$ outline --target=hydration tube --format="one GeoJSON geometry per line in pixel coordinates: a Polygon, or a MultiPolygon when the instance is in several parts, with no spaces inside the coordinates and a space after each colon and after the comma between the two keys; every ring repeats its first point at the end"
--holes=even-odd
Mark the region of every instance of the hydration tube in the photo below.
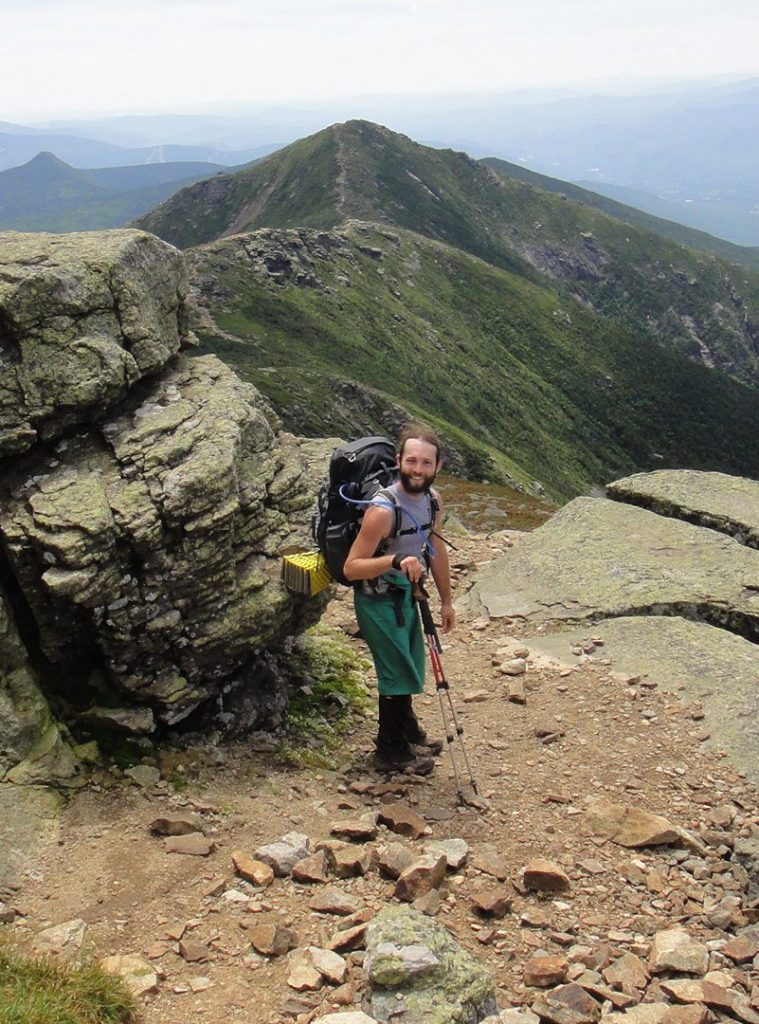
{"type": "MultiPolygon", "coordinates": [[[[366,506],[375,505],[381,507],[386,507],[394,513],[397,506],[389,500],[381,497],[368,500],[359,500],[351,498],[343,493],[348,484],[343,484],[338,488],[338,492],[341,498],[347,503],[359,506],[366,506]]],[[[410,511],[404,507],[400,505],[401,514],[407,516],[411,521],[417,534],[422,534],[423,527],[410,511]]],[[[435,549],[428,537],[426,544],[431,557],[435,557],[435,549]]],[[[430,529],[430,537],[432,534],[432,529],[430,529]]]]}

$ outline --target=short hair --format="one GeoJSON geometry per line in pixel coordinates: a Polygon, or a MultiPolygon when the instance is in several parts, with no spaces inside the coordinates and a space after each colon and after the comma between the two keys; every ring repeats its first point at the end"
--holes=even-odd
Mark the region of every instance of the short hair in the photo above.
{"type": "Polygon", "coordinates": [[[430,427],[420,421],[410,421],[402,426],[397,439],[397,450],[399,457],[403,456],[404,448],[407,441],[412,439],[419,440],[430,444],[434,446],[436,450],[436,461],[440,461],[442,450],[442,443],[440,438],[436,432],[430,427]]]}

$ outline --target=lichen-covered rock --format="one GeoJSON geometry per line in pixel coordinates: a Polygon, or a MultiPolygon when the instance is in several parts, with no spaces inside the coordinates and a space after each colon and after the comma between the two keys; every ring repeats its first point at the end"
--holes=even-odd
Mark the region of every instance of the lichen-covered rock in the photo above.
{"type": "Polygon", "coordinates": [[[750,547],[759,548],[759,481],[715,472],[700,472],[692,470],[660,470],[655,472],[635,474],[607,485],[606,494],[612,499],[641,506],[662,515],[680,519],[726,533],[750,547]]]}
{"type": "Polygon", "coordinates": [[[377,1021],[385,1024],[401,1017],[406,1024],[476,1024],[497,1012],[494,983],[486,969],[460,945],[448,931],[423,914],[411,909],[388,907],[377,914],[368,927],[365,971],[371,986],[363,1008],[377,1021]]]}
{"type": "Polygon", "coordinates": [[[314,485],[304,474],[296,440],[288,435],[276,439],[258,402],[258,393],[215,358],[180,356],[151,380],[140,382],[110,416],[49,448],[39,448],[7,462],[0,489],[0,534],[44,656],[58,669],[87,674],[95,667],[105,667],[110,683],[130,701],[153,706],[163,723],[178,722],[209,697],[244,689],[246,706],[228,717],[242,727],[275,720],[286,703],[284,688],[269,668],[270,651],[318,617],[322,603],[290,595],[279,582],[279,547],[304,538],[314,485]]]}
{"type": "Polygon", "coordinates": [[[186,275],[181,254],[158,238],[138,231],[124,230],[60,235],[0,233],[0,456],[21,453],[39,441],[54,438],[64,429],[102,415],[141,378],[160,369],[188,341],[185,308],[186,275]]]}

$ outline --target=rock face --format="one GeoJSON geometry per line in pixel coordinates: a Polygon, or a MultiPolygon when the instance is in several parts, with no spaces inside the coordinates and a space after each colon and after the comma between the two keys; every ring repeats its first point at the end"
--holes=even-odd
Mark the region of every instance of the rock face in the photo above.
{"type": "Polygon", "coordinates": [[[367,952],[364,969],[371,986],[365,1009],[373,1019],[383,1024],[401,1018],[408,1024],[476,1024],[496,1012],[495,989],[489,974],[470,954],[460,947],[451,934],[422,913],[409,909],[385,908],[369,924],[367,935],[367,952]]]}
{"type": "Polygon", "coordinates": [[[748,546],[759,549],[759,481],[717,473],[707,473],[685,470],[663,470],[655,472],[638,474],[614,482],[606,488],[607,497],[639,506],[665,516],[669,516],[729,534],[748,546]]]}
{"type": "Polygon", "coordinates": [[[295,437],[275,434],[260,395],[214,357],[191,358],[177,351],[186,343],[181,254],[140,232],[120,231],[82,236],[0,235],[0,348],[13,372],[0,388],[0,537],[2,577],[8,601],[0,597],[0,776],[24,759],[45,735],[47,757],[61,754],[54,726],[27,663],[28,655],[83,692],[90,686],[94,706],[102,704],[102,692],[154,714],[158,724],[178,723],[208,698],[224,697],[217,723],[242,729],[275,724],[286,703],[285,686],[276,673],[276,658],[288,639],[319,616],[321,604],[290,595],[280,584],[278,551],[282,545],[303,540],[313,489],[295,437]]]}
{"type": "Polygon", "coordinates": [[[160,369],[187,341],[185,306],[186,276],[181,254],[155,237],[141,232],[127,230],[60,235],[0,233],[0,416],[0,456],[23,452],[37,442],[57,436],[63,429],[99,415],[124,396],[139,379],[160,369]]]}

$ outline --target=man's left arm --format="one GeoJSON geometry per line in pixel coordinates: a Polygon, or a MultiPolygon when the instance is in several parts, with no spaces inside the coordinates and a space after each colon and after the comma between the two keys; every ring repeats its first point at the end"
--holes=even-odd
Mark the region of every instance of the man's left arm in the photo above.
{"type": "Polygon", "coordinates": [[[439,535],[441,528],[443,515],[441,499],[437,491],[432,491],[438,504],[438,509],[433,528],[433,533],[430,538],[430,556],[429,560],[430,568],[441,602],[441,627],[443,633],[448,633],[453,629],[455,622],[455,613],[452,603],[449,559],[446,545],[439,535]]]}

